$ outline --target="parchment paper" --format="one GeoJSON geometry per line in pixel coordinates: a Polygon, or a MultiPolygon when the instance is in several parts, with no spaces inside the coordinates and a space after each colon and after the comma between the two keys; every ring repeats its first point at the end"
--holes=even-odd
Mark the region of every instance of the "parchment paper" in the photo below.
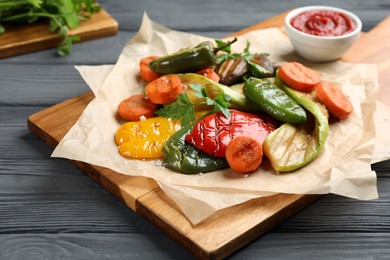
{"type": "Polygon", "coordinates": [[[376,65],[335,62],[323,64],[311,64],[301,60],[295,54],[289,41],[283,33],[277,29],[254,31],[239,37],[239,41],[232,46],[233,51],[242,52],[248,39],[251,44],[251,52],[265,52],[270,54],[269,58],[274,62],[285,61],[299,61],[319,71],[323,80],[329,80],[339,85],[352,102],[354,111],[347,120],[331,125],[328,139],[323,151],[315,161],[293,173],[281,174],[260,168],[256,173],[244,176],[236,174],[230,170],[226,170],[197,175],[182,175],[163,168],[159,160],[151,161],[131,160],[121,157],[114,142],[114,135],[120,124],[115,118],[117,106],[121,100],[135,93],[141,93],[145,83],[138,78],[138,65],[141,58],[151,55],[162,55],[173,52],[181,48],[194,45],[208,39],[204,37],[171,30],[153,22],[145,15],[139,32],[127,43],[115,65],[95,66],[81,66],[77,67],[81,75],[90,86],[96,97],[87,107],[77,122],[62,140],[53,153],[52,157],[62,157],[106,167],[123,174],[149,177],[155,179],[163,190],[175,201],[186,216],[195,225],[220,209],[247,201],[254,198],[281,193],[306,194],[323,194],[332,193],[357,199],[368,200],[377,198],[376,175],[371,169],[371,163],[390,158],[390,152],[382,144],[389,141],[388,137],[376,134],[388,128],[388,108],[382,104],[377,107],[377,74],[376,65]]]}

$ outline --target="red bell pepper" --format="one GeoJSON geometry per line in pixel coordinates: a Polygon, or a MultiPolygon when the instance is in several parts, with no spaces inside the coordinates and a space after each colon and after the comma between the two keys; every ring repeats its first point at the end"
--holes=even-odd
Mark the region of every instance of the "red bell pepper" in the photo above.
{"type": "Polygon", "coordinates": [[[262,115],[243,112],[236,110],[230,110],[230,116],[225,118],[224,113],[220,112],[211,115],[204,118],[195,125],[191,133],[186,136],[185,140],[193,145],[200,150],[216,157],[225,157],[225,151],[228,144],[232,139],[238,136],[249,136],[257,140],[261,145],[269,133],[275,130],[278,126],[277,122],[271,117],[267,115],[262,115]]]}

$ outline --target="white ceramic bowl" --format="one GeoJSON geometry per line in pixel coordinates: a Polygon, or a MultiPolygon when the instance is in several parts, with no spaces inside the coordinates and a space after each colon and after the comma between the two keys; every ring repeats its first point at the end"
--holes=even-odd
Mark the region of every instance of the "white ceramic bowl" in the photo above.
{"type": "Polygon", "coordinates": [[[305,59],[314,62],[326,62],[335,60],[341,57],[353,44],[359,37],[362,26],[361,20],[357,16],[350,12],[339,8],[324,6],[308,6],[304,7],[298,8],[288,13],[285,19],[285,28],[288,36],[297,53],[305,59]],[[338,12],[345,14],[353,20],[356,24],[355,30],[347,34],[339,36],[315,36],[298,30],[291,25],[290,20],[300,14],[306,11],[312,11],[314,10],[328,10],[338,12]]]}

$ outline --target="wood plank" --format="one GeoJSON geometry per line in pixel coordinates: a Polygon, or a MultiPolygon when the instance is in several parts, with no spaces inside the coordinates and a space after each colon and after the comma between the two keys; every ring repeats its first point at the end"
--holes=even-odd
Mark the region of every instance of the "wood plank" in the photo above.
{"type": "MultiPolygon", "coordinates": [[[[5,25],[6,33],[0,36],[0,58],[3,58],[36,51],[52,48],[58,46],[62,39],[58,34],[48,31],[48,23],[35,23],[37,24],[25,25],[5,25]]],[[[99,12],[92,15],[90,19],[81,22],[79,27],[69,31],[70,36],[79,35],[81,41],[84,41],[114,35],[118,32],[118,23],[102,8],[99,12]]]]}
{"type": "Polygon", "coordinates": [[[342,60],[352,62],[360,62],[373,63],[378,64],[379,82],[379,93],[378,100],[387,105],[390,106],[390,89],[388,85],[390,81],[390,61],[389,57],[390,53],[390,17],[389,17],[380,23],[370,31],[368,36],[366,35],[359,40],[342,58],[342,60]]]}
{"type": "Polygon", "coordinates": [[[1,85],[6,87],[1,89],[0,101],[0,105],[11,106],[43,106],[48,107],[75,96],[90,90],[88,86],[84,81],[74,66],[67,64],[38,64],[14,64],[10,63],[8,64],[1,64],[0,75],[1,85]],[[58,84],[65,87],[57,88],[53,88],[53,84],[58,84]]]}
{"type": "MultiPolygon", "coordinates": [[[[26,234],[0,235],[0,258],[5,259],[19,259],[23,256],[31,258],[36,255],[43,259],[55,259],[59,258],[74,259],[192,259],[190,255],[183,250],[177,248],[160,234],[149,234],[147,238],[142,234],[121,234],[109,233],[93,234],[88,233],[81,236],[77,234],[26,234]],[[129,248],[130,244],[132,249],[124,250],[122,248],[129,248]]],[[[236,260],[261,259],[386,259],[390,252],[389,246],[390,234],[385,232],[373,234],[367,233],[355,233],[341,232],[336,234],[322,233],[316,233],[316,238],[311,234],[298,233],[294,234],[270,234],[263,237],[261,243],[252,244],[236,254],[231,258],[236,260]]]]}
{"type": "Polygon", "coordinates": [[[281,194],[269,197],[251,200],[245,203],[224,209],[215,213],[206,220],[195,226],[190,223],[176,206],[174,202],[160,189],[155,189],[137,200],[137,213],[144,217],[161,229],[185,248],[191,252],[199,259],[220,259],[228,256],[256,238],[270,230],[270,229],[320,197],[320,196],[293,195],[281,194]]]}
{"type": "Polygon", "coordinates": [[[293,233],[295,234],[270,234],[261,238],[261,243],[252,244],[234,255],[234,259],[300,259],[387,259],[390,252],[388,245],[390,241],[390,237],[389,233],[375,233],[377,234],[365,233],[344,232],[336,233],[324,233],[318,232],[314,234],[293,233]]]}
{"type": "MultiPolygon", "coordinates": [[[[163,6],[154,1],[142,2],[138,2],[136,7],[129,5],[102,4],[114,14],[121,27],[121,30],[131,31],[138,27],[145,9],[151,19],[166,26],[180,31],[201,32],[224,32],[222,37],[234,32],[236,32],[248,26],[278,15],[286,10],[306,5],[314,4],[311,1],[293,0],[277,2],[271,0],[249,1],[225,0],[221,2],[217,1],[202,0],[194,1],[179,1],[165,1],[163,6]],[[173,13],[167,16],[165,10],[175,10],[179,8],[182,10],[191,10],[191,12],[182,11],[173,13]]],[[[349,1],[327,0],[324,4],[349,10],[353,12],[360,17],[363,22],[363,30],[367,31],[373,27],[381,20],[385,18],[389,15],[389,9],[387,4],[382,0],[357,0],[349,1]]]]}
{"type": "Polygon", "coordinates": [[[137,200],[151,191],[159,188],[158,184],[152,179],[148,178],[133,176],[129,176],[121,174],[106,168],[92,165],[83,162],[73,161],[71,162],[103,187],[125,203],[128,207],[137,212],[137,200]]]}
{"type": "MultiPolygon", "coordinates": [[[[91,181],[75,167],[66,160],[48,158],[49,152],[41,155],[40,159],[27,160],[13,159],[0,160],[0,212],[0,233],[6,234],[37,231],[45,227],[45,231],[49,233],[72,230],[84,233],[94,233],[102,231],[107,224],[112,230],[105,229],[104,232],[122,233],[130,231],[133,224],[152,233],[154,228],[149,224],[142,226],[148,221],[142,221],[140,216],[129,211],[126,205],[111,196],[107,196],[107,192],[97,184],[91,181]],[[62,224],[68,222],[69,228],[62,224]],[[88,216],[88,225],[84,222],[88,216]],[[86,215],[84,211],[93,213],[86,215]],[[135,217],[137,222],[132,223],[135,217]],[[131,226],[126,228],[126,224],[131,226]]],[[[346,198],[335,195],[324,196],[308,207],[304,209],[302,213],[295,215],[275,228],[272,233],[285,234],[289,233],[348,232],[352,233],[361,232],[379,233],[384,232],[390,233],[390,219],[387,215],[390,204],[390,180],[388,176],[390,161],[387,161],[387,167],[382,170],[375,166],[378,176],[378,189],[381,197],[374,201],[363,201],[346,198]]]]}
{"type": "MultiPolygon", "coordinates": [[[[47,144],[54,148],[65,135],[68,131],[75,123],[85,108],[94,97],[93,92],[87,92],[75,98],[70,99],[37,113],[31,115],[28,119],[28,125],[29,129],[47,144]],[[63,113],[66,115],[67,120],[64,120],[64,117],[57,116],[63,113]],[[50,133],[46,129],[51,129],[50,133]]],[[[131,209],[136,210],[136,199],[150,191],[159,186],[152,180],[147,178],[139,177],[126,176],[105,168],[91,165],[81,162],[73,161],[74,164],[94,180],[100,184],[128,205],[131,209]]]]}
{"type": "Polygon", "coordinates": [[[83,233],[82,235],[73,233],[51,234],[0,234],[0,259],[78,259],[80,260],[101,259],[191,259],[191,255],[183,249],[179,248],[172,240],[164,239],[163,235],[159,232],[148,232],[148,234],[139,230],[124,234],[107,232],[95,233],[83,233]],[[131,248],[125,251],[124,248],[131,248]]]}
{"type": "Polygon", "coordinates": [[[94,96],[92,92],[88,92],[81,95],[71,99],[65,101],[61,103],[39,112],[32,115],[28,118],[28,126],[31,132],[38,135],[44,142],[54,148],[65,135],[78,119],[88,104],[93,100],[94,96]],[[66,115],[67,120],[57,117],[58,112],[59,113],[66,115]],[[46,132],[46,129],[51,129],[50,132],[46,132]]]}
{"type": "Polygon", "coordinates": [[[263,29],[270,28],[274,27],[283,29],[284,19],[284,18],[287,14],[290,11],[285,11],[287,12],[282,13],[267,20],[263,22],[258,23],[248,27],[242,30],[232,34],[231,36],[238,36],[255,30],[259,30],[263,29]]]}
{"type": "MultiPolygon", "coordinates": [[[[183,215],[172,200],[165,195],[153,181],[140,177],[121,176],[110,170],[78,162],[73,163],[100,184],[126,203],[131,208],[157,226],[185,247],[197,257],[216,259],[226,257],[257,237],[265,233],[271,228],[317,199],[319,196],[279,194],[271,197],[252,200],[246,203],[225,209],[218,212],[199,225],[193,226],[183,215]]],[[[28,118],[28,125],[30,130],[49,145],[55,147],[68,130],[76,121],[88,103],[92,100],[93,96],[90,91],[80,96],[76,97],[37,113],[28,118]]],[[[285,13],[255,25],[237,33],[241,34],[250,30],[271,27],[282,27],[285,13]]],[[[364,57],[363,58],[354,60],[360,62],[364,61],[364,57]]],[[[364,37],[370,39],[370,32],[364,37]]],[[[343,59],[348,61],[348,55],[343,59]]]]}

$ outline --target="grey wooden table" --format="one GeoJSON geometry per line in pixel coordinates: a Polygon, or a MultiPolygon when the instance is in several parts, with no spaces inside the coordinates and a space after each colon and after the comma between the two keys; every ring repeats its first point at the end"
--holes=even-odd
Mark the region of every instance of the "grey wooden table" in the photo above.
{"type": "MultiPolygon", "coordinates": [[[[124,45],[138,29],[144,10],[154,20],[174,29],[219,38],[298,6],[324,4],[344,8],[356,13],[363,21],[363,30],[367,31],[390,14],[390,0],[318,1],[298,1],[214,0],[183,1],[179,0],[156,1],[148,0],[117,1],[101,0],[101,4],[119,23],[119,33],[115,36],[82,43],[75,45],[71,56],[63,58],[57,57],[53,49],[0,60],[0,259],[189,259],[191,255],[160,231],[128,208],[117,199],[65,160],[50,158],[52,150],[28,131],[25,120],[29,115],[89,90],[72,65],[114,64],[124,45]]],[[[232,259],[390,259],[390,160],[372,166],[377,173],[380,198],[374,201],[359,201],[328,194],[230,257],[232,259]]]]}

